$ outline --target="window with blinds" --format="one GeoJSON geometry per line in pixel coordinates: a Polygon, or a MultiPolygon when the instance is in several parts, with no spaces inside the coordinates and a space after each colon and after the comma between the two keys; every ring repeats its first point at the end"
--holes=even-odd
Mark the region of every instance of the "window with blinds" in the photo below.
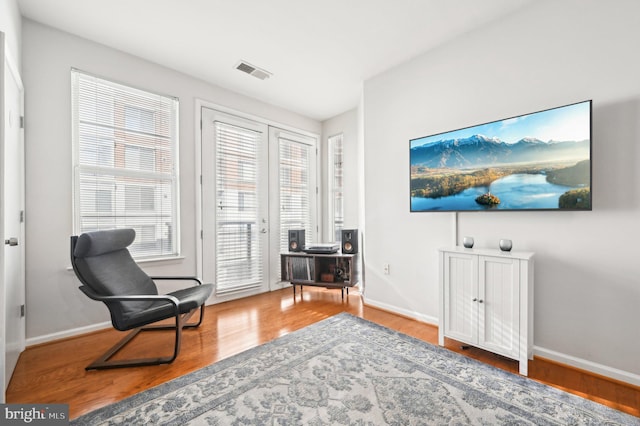
{"type": "Polygon", "coordinates": [[[311,162],[314,157],[315,147],[307,144],[281,137],[278,139],[279,147],[280,229],[280,252],[288,252],[288,229],[305,229],[306,244],[313,241],[314,230],[312,226],[314,213],[312,209],[311,197],[315,195],[315,185],[312,181],[310,174],[313,169],[311,162]]]}
{"type": "Polygon", "coordinates": [[[329,202],[331,218],[331,223],[333,230],[333,238],[337,241],[341,241],[341,231],[344,226],[343,179],[343,133],[329,138],[328,137],[329,153],[329,202]]]}
{"type": "Polygon", "coordinates": [[[217,211],[216,212],[216,295],[261,286],[264,279],[263,262],[264,248],[259,237],[259,222],[260,210],[258,192],[259,165],[261,162],[259,144],[262,139],[261,133],[256,131],[221,122],[215,122],[217,211]]]}
{"type": "Polygon", "coordinates": [[[72,70],[72,122],[74,157],[74,230],[77,234],[90,231],[117,228],[133,228],[136,232],[136,239],[130,248],[132,255],[137,259],[171,257],[179,255],[178,232],[178,102],[176,98],[151,93],[99,78],[76,70],[72,70]]]}

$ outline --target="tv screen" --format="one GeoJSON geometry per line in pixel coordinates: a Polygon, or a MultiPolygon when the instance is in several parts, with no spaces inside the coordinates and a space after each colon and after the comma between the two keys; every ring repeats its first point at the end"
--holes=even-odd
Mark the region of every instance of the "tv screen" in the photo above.
{"type": "Polygon", "coordinates": [[[412,212],[453,211],[574,210],[591,210],[591,100],[410,140],[410,204],[412,212]]]}

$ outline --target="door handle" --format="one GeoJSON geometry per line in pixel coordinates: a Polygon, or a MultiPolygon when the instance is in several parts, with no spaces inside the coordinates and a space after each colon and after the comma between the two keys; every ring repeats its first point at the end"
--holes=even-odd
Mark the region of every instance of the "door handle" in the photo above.
{"type": "Polygon", "coordinates": [[[5,245],[13,246],[17,246],[18,244],[18,239],[14,237],[12,237],[10,238],[5,240],[5,245]]]}

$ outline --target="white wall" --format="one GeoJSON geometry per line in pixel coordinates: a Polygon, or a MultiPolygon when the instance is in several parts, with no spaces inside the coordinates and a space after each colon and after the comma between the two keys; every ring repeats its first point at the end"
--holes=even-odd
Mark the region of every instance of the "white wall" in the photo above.
{"type": "Polygon", "coordinates": [[[533,2],[527,9],[460,38],[365,82],[364,88],[365,190],[367,302],[436,323],[438,314],[437,247],[456,245],[455,213],[409,213],[409,139],[593,98],[593,212],[522,212],[460,213],[457,237],[474,236],[477,247],[496,247],[499,238],[512,238],[515,248],[536,252],[535,277],[535,342],[537,354],[640,385],[640,225],[640,145],[640,25],[640,2],[633,0],[563,0],[533,2]],[[391,275],[382,274],[382,263],[390,263],[391,275]]]}
{"type": "Polygon", "coordinates": [[[69,267],[69,237],[72,233],[72,177],[71,160],[70,69],[74,67],[113,80],[151,91],[180,97],[180,175],[182,260],[147,263],[142,266],[151,274],[160,275],[165,274],[196,275],[196,216],[195,139],[195,99],[200,99],[314,133],[321,133],[321,123],[206,83],[169,69],[25,19],[23,23],[23,77],[26,89],[26,152],[27,174],[26,178],[27,282],[27,334],[28,344],[63,336],[109,320],[106,308],[88,299],[77,289],[78,283],[69,267]]]}

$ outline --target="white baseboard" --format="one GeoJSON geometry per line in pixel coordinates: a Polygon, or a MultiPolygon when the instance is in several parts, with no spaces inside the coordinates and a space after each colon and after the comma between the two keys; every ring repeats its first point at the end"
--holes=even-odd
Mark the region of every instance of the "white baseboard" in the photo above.
{"type": "Polygon", "coordinates": [[[640,375],[629,372],[593,362],[537,346],[534,346],[534,355],[583,370],[636,386],[640,386],[640,375]]]}
{"type": "Polygon", "coordinates": [[[108,321],[106,322],[100,323],[68,330],[61,332],[53,333],[26,339],[26,347],[39,344],[46,343],[57,340],[76,336],[84,334],[91,332],[105,329],[112,328],[112,323],[108,321]]]}
{"type": "Polygon", "coordinates": [[[438,324],[438,318],[429,316],[412,311],[399,308],[398,307],[381,302],[365,299],[363,295],[363,300],[365,305],[382,309],[390,312],[399,314],[422,322],[437,326],[438,324]]]}
{"type": "MultiPolygon", "coordinates": [[[[534,355],[589,372],[615,380],[636,386],[640,386],[640,375],[579,358],[541,347],[534,346],[534,355]]],[[[421,314],[381,302],[369,300],[364,300],[365,305],[375,307],[427,323],[438,326],[438,318],[421,314]]]]}

